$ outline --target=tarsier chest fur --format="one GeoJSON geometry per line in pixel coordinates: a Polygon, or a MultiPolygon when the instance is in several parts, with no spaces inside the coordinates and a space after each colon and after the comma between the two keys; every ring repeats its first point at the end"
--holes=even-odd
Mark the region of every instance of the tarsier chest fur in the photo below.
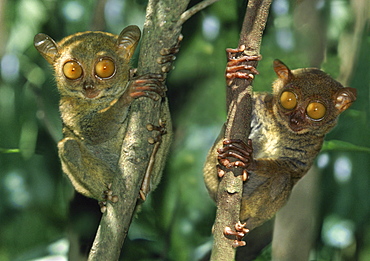
{"type": "MultiPolygon", "coordinates": [[[[253,152],[252,161],[247,168],[249,179],[244,182],[240,220],[247,223],[246,228],[253,229],[274,216],[277,211],[286,202],[294,184],[309,170],[322,146],[325,135],[335,126],[340,113],[347,109],[356,98],[356,90],[342,85],[320,70],[309,68],[305,69],[291,70],[277,59],[274,63],[274,69],[278,77],[273,86],[273,93],[253,93],[253,108],[251,127],[251,132],[249,138],[252,142],[253,152]]],[[[216,168],[218,163],[217,150],[223,146],[223,140],[219,139],[210,151],[204,169],[204,176],[206,185],[212,198],[216,199],[217,188],[219,181],[216,168]]],[[[222,130],[220,137],[224,136],[222,130]]]]}

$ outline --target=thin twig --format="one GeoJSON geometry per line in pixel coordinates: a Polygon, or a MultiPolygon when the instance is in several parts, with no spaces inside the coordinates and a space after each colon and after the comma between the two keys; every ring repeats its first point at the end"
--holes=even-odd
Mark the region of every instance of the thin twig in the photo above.
{"type": "Polygon", "coordinates": [[[215,2],[219,1],[217,0],[205,0],[195,5],[191,8],[186,11],[181,15],[179,20],[178,21],[176,26],[180,27],[181,26],[182,26],[184,22],[185,22],[192,16],[198,12],[204,9],[215,2]]]}

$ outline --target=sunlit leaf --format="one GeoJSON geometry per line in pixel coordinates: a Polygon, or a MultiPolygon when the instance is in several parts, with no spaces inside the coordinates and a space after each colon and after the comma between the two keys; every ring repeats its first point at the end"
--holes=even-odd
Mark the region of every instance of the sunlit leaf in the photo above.
{"type": "Polygon", "coordinates": [[[323,147],[322,146],[322,151],[346,151],[359,152],[363,152],[370,153],[370,148],[362,146],[359,146],[348,142],[337,140],[332,140],[328,141],[325,141],[323,147]]]}
{"type": "Polygon", "coordinates": [[[10,153],[20,153],[20,149],[12,149],[0,148],[0,153],[5,153],[3,154],[10,153]]]}

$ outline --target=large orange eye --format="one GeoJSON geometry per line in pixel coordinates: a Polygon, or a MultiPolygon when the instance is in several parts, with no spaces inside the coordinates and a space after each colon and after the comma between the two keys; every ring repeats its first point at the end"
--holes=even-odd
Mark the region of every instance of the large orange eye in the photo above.
{"type": "Polygon", "coordinates": [[[74,61],[69,61],[65,63],[63,67],[63,72],[66,78],[73,80],[80,78],[82,74],[82,68],[79,63],[78,63],[74,61]]]}
{"type": "Polygon", "coordinates": [[[319,102],[311,102],[307,107],[306,111],[308,116],[313,119],[316,120],[320,119],[324,117],[326,113],[326,109],[325,105],[319,102]]]}
{"type": "Polygon", "coordinates": [[[291,110],[295,108],[297,104],[297,100],[296,96],[293,92],[289,91],[284,91],[281,95],[280,99],[280,103],[282,107],[288,110],[291,110]]]}
{"type": "Polygon", "coordinates": [[[95,68],[95,72],[98,77],[103,78],[108,78],[110,77],[114,74],[115,70],[115,65],[113,61],[109,59],[101,59],[100,61],[96,63],[95,68]]]}

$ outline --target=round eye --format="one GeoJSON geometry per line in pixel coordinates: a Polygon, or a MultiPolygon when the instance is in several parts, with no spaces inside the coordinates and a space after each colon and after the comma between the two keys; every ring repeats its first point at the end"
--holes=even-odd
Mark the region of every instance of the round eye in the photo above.
{"type": "Polygon", "coordinates": [[[80,78],[82,75],[82,68],[80,64],[74,61],[69,61],[65,63],[63,67],[63,74],[64,74],[66,78],[73,80],[80,78]]]}
{"type": "Polygon", "coordinates": [[[281,95],[280,99],[280,103],[282,107],[286,109],[291,110],[295,108],[297,104],[297,100],[296,95],[292,92],[288,91],[284,91],[281,95]]]}
{"type": "Polygon", "coordinates": [[[307,107],[306,111],[308,116],[313,119],[316,120],[320,119],[324,117],[326,113],[326,106],[319,102],[311,102],[307,107]]]}
{"type": "Polygon", "coordinates": [[[95,72],[98,77],[103,78],[108,78],[110,77],[114,74],[115,70],[115,65],[113,61],[109,59],[101,59],[100,61],[96,63],[95,68],[95,72]]]}

